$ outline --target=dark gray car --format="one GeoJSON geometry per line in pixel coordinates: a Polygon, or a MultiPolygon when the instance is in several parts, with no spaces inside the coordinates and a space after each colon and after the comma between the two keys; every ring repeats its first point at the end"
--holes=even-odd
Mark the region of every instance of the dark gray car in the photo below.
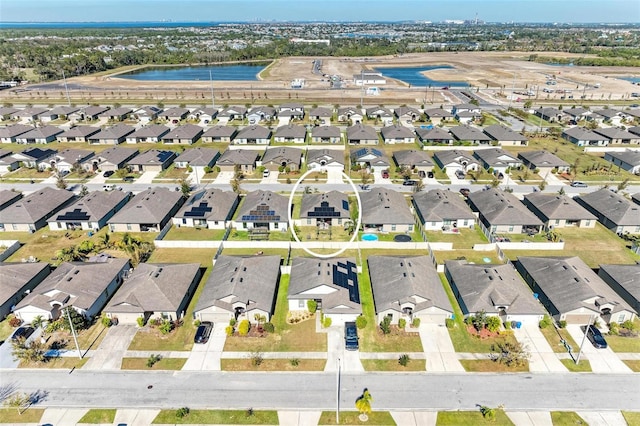
{"type": "Polygon", "coordinates": [[[201,344],[207,343],[213,327],[213,323],[208,321],[203,321],[198,327],[194,339],[194,343],[203,343],[201,344]]]}
{"type": "Polygon", "coordinates": [[[358,350],[359,346],[358,340],[359,339],[355,322],[345,322],[345,348],[348,350],[358,350]]]}

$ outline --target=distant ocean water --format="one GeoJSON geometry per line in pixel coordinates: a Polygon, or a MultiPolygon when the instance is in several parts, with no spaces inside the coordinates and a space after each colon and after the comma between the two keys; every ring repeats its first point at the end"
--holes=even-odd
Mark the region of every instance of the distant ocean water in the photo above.
{"type": "MultiPolygon", "coordinates": [[[[169,27],[199,27],[218,26],[222,22],[179,22],[157,21],[115,22],[0,22],[0,29],[37,29],[50,28],[54,29],[93,28],[126,28],[169,27]]],[[[234,23],[232,22],[224,22],[227,23],[234,23]]]]}

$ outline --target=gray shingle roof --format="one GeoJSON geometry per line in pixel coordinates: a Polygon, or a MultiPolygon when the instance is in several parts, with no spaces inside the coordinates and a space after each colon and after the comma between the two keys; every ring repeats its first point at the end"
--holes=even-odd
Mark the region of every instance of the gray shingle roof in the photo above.
{"type": "Polygon", "coordinates": [[[263,156],[262,161],[263,165],[270,162],[281,163],[294,164],[297,166],[299,165],[302,157],[303,152],[301,149],[286,147],[275,147],[271,148],[268,148],[263,156]]]}
{"type": "Polygon", "coordinates": [[[215,149],[198,147],[196,148],[191,148],[184,151],[173,161],[177,163],[180,162],[187,162],[191,166],[208,166],[213,161],[220,155],[219,151],[215,149]]]}
{"type": "Polygon", "coordinates": [[[410,167],[421,166],[433,166],[434,164],[431,158],[427,152],[419,150],[402,150],[400,151],[394,151],[393,156],[396,162],[400,166],[406,165],[410,167]]]}
{"type": "Polygon", "coordinates": [[[160,165],[166,162],[172,162],[176,156],[175,152],[167,150],[157,150],[153,149],[142,153],[135,157],[131,160],[129,162],[130,165],[160,165]]]}
{"type": "Polygon", "coordinates": [[[421,140],[428,141],[450,141],[455,138],[448,132],[450,131],[438,127],[434,127],[430,129],[424,128],[417,128],[416,132],[421,140]]]}
{"type": "Polygon", "coordinates": [[[22,193],[16,191],[8,190],[0,190],[0,204],[0,208],[2,208],[1,206],[4,206],[14,202],[22,198],[22,193]]]}
{"type": "Polygon", "coordinates": [[[35,128],[31,130],[20,135],[19,136],[20,139],[42,139],[57,135],[63,133],[63,130],[57,127],[53,126],[45,126],[41,127],[35,128]]]}
{"type": "Polygon", "coordinates": [[[522,159],[526,164],[530,164],[537,168],[542,167],[568,167],[569,164],[548,151],[523,151],[518,154],[518,157],[522,159]]]}
{"type": "Polygon", "coordinates": [[[509,128],[505,126],[497,124],[493,124],[483,129],[485,133],[495,140],[500,141],[527,141],[528,139],[520,133],[516,132],[509,128]]]}
{"type": "Polygon", "coordinates": [[[470,193],[468,198],[479,212],[482,217],[492,226],[505,225],[531,225],[535,226],[542,225],[542,222],[517,199],[513,194],[502,191],[494,188],[483,191],[478,191],[470,193]]]}
{"type": "Polygon", "coordinates": [[[378,140],[378,136],[376,130],[372,126],[364,125],[359,123],[359,124],[354,125],[347,128],[347,138],[350,140],[378,140]]]}
{"type": "Polygon", "coordinates": [[[80,149],[66,149],[55,154],[58,161],[63,161],[73,165],[76,162],[82,162],[94,156],[94,152],[92,151],[80,149]]]}
{"type": "Polygon", "coordinates": [[[0,128],[0,138],[13,138],[17,136],[21,135],[34,129],[35,127],[21,124],[15,124],[10,126],[0,128]]]}
{"type": "Polygon", "coordinates": [[[362,224],[415,224],[413,215],[410,210],[405,198],[401,193],[385,188],[375,188],[370,191],[361,193],[360,195],[362,206],[362,224]]]}
{"type": "Polygon", "coordinates": [[[414,314],[431,307],[435,307],[454,313],[435,267],[428,256],[395,257],[391,256],[369,256],[367,260],[376,313],[391,309],[402,313],[401,304],[411,302],[415,304],[414,314]]]}
{"type": "Polygon", "coordinates": [[[320,126],[312,128],[312,137],[341,137],[341,131],[339,127],[335,126],[320,126]]]}
{"type": "Polygon", "coordinates": [[[157,124],[150,124],[152,125],[145,126],[140,128],[128,136],[134,138],[160,138],[170,132],[170,130],[168,126],[157,124]]]}
{"type": "Polygon", "coordinates": [[[391,164],[389,160],[384,153],[384,152],[378,149],[369,147],[362,147],[364,148],[354,149],[349,153],[352,159],[357,162],[366,162],[374,166],[388,166],[391,164]]]}
{"type": "Polygon", "coordinates": [[[197,192],[191,195],[184,205],[177,213],[174,217],[179,218],[190,217],[196,219],[205,219],[209,221],[225,221],[233,213],[232,210],[238,198],[237,194],[227,191],[223,191],[219,189],[209,189],[197,192]],[[196,210],[203,213],[201,216],[194,216],[196,210]]]}
{"type": "Polygon", "coordinates": [[[525,206],[528,202],[533,206],[532,210],[534,213],[539,212],[538,216],[544,221],[560,219],[571,220],[596,220],[596,217],[581,206],[571,198],[566,195],[549,194],[537,192],[525,195],[525,206]]]}
{"type": "Polygon", "coordinates": [[[181,202],[182,196],[181,192],[172,191],[166,188],[158,187],[151,188],[138,194],[133,198],[117,213],[112,218],[108,220],[108,224],[156,224],[161,222],[177,204],[181,202]]]}
{"type": "Polygon", "coordinates": [[[437,151],[434,155],[434,159],[436,159],[439,163],[445,167],[449,164],[454,162],[462,165],[463,163],[470,164],[478,164],[478,160],[476,159],[468,152],[457,150],[447,150],[445,151],[437,151]]]}
{"type": "Polygon", "coordinates": [[[453,117],[453,114],[449,111],[445,110],[441,108],[434,108],[432,109],[426,109],[425,112],[426,115],[431,118],[449,118],[453,117]]]}
{"type": "Polygon", "coordinates": [[[12,204],[0,211],[0,223],[9,224],[33,224],[44,218],[64,205],[69,202],[74,198],[74,194],[70,191],[53,189],[54,188],[46,187],[35,192],[12,204]]]}
{"type": "Polygon", "coordinates": [[[475,216],[468,206],[459,195],[447,190],[434,189],[427,192],[415,193],[413,197],[414,204],[420,217],[426,222],[440,222],[446,220],[458,220],[460,219],[475,220],[475,216]]]}
{"type": "Polygon", "coordinates": [[[594,132],[603,136],[608,139],[637,139],[640,137],[623,129],[612,127],[609,128],[602,128],[594,129],[594,132]]]}
{"type": "MultiPolygon", "coordinates": [[[[242,216],[251,215],[251,211],[258,210],[258,206],[268,206],[268,210],[273,211],[274,215],[268,215],[274,218],[274,220],[261,220],[261,222],[267,221],[284,222],[288,221],[288,210],[289,202],[288,198],[271,191],[258,190],[250,192],[246,195],[237,215],[237,220],[242,222],[242,216]]],[[[253,219],[247,222],[254,222],[253,219]]]]}
{"type": "Polygon", "coordinates": [[[296,138],[306,138],[306,127],[299,125],[288,124],[283,126],[278,127],[275,133],[275,137],[296,138]]]}
{"type": "Polygon", "coordinates": [[[574,138],[578,140],[597,141],[608,140],[608,138],[594,132],[585,128],[576,126],[577,127],[568,128],[563,131],[563,135],[567,135],[574,138]]]}
{"type": "Polygon", "coordinates": [[[107,149],[101,152],[97,156],[102,162],[106,162],[114,165],[118,165],[125,161],[133,158],[138,153],[138,149],[121,147],[116,146],[107,149]]]}
{"type": "Polygon", "coordinates": [[[1,262],[0,265],[0,290],[0,306],[5,304],[9,300],[28,283],[44,270],[50,271],[50,266],[47,262],[25,263],[17,263],[1,262]]]}
{"type": "Polygon", "coordinates": [[[205,131],[202,137],[231,137],[236,133],[237,129],[235,126],[216,125],[205,131]]]}
{"type": "MultiPolygon", "coordinates": [[[[606,264],[600,265],[600,272],[604,272],[608,275],[632,297],[636,300],[640,300],[640,264],[636,264],[629,265],[622,265],[606,264]]],[[[626,299],[628,303],[630,299],[626,299]]]]}
{"type": "Polygon", "coordinates": [[[249,150],[235,149],[225,151],[218,160],[218,165],[254,165],[259,155],[257,150],[249,150]]]}
{"type": "Polygon", "coordinates": [[[270,138],[271,134],[271,130],[266,127],[258,125],[252,125],[244,128],[239,131],[235,138],[236,139],[246,139],[253,138],[262,139],[266,139],[270,138]]]}
{"type": "Polygon", "coordinates": [[[301,203],[300,218],[315,218],[322,217],[341,218],[346,219],[350,218],[350,214],[348,198],[346,194],[336,191],[331,191],[326,193],[310,194],[303,194],[301,203]],[[332,212],[328,212],[324,215],[324,209],[333,208],[332,212]],[[314,213],[313,215],[309,215],[310,212],[314,213]],[[316,212],[316,209],[321,210],[316,212]]]}
{"type": "Polygon", "coordinates": [[[131,196],[131,193],[123,191],[93,191],[67,207],[59,211],[47,220],[50,222],[96,222],[102,219],[120,203],[131,196]],[[85,217],[82,219],[72,219],[82,214],[85,217]]]}
{"type": "Polygon", "coordinates": [[[576,201],[598,216],[602,216],[618,226],[640,226],[640,206],[633,203],[621,195],[604,188],[597,191],[576,197],[576,201]]]}
{"type": "Polygon", "coordinates": [[[336,162],[344,165],[344,152],[339,150],[321,149],[309,149],[307,152],[307,164],[320,161],[321,160],[325,160],[328,162],[336,162]]]}
{"type": "Polygon", "coordinates": [[[230,117],[231,115],[235,116],[240,115],[244,116],[247,112],[247,108],[246,107],[238,106],[230,106],[232,107],[225,108],[221,110],[218,114],[218,117],[230,117]]]}
{"type": "Polygon", "coordinates": [[[160,117],[168,118],[183,117],[189,114],[190,111],[186,108],[183,108],[173,107],[166,110],[159,114],[160,117]]]}
{"type": "Polygon", "coordinates": [[[193,139],[199,137],[203,132],[203,128],[199,126],[192,124],[186,124],[177,126],[171,131],[167,134],[163,136],[163,139],[193,139]]]}
{"type": "Polygon", "coordinates": [[[514,155],[500,148],[490,148],[488,149],[479,149],[474,152],[474,156],[482,161],[490,167],[508,167],[509,165],[514,163],[521,164],[521,161],[514,155]]]}
{"type": "Polygon", "coordinates": [[[628,164],[632,166],[636,166],[640,165],[640,152],[631,150],[627,150],[622,152],[613,151],[609,151],[604,154],[623,163],[628,164]]]}
{"type": "Polygon", "coordinates": [[[131,108],[125,107],[117,107],[119,108],[115,108],[107,110],[100,114],[101,117],[109,117],[120,116],[124,116],[132,112],[131,108]]]}
{"type": "Polygon", "coordinates": [[[280,266],[281,260],[280,256],[258,256],[246,257],[222,255],[218,257],[195,308],[195,312],[203,310],[212,306],[218,306],[226,309],[230,312],[234,312],[233,303],[240,302],[247,305],[246,310],[260,309],[271,313],[274,305],[280,272],[280,266]]]}
{"type": "Polygon", "coordinates": [[[135,127],[125,124],[118,124],[108,128],[103,128],[100,132],[96,134],[91,137],[92,140],[104,140],[119,139],[127,136],[135,131],[135,127]]]}
{"type": "Polygon", "coordinates": [[[421,114],[419,110],[413,107],[407,106],[400,106],[394,110],[394,112],[397,117],[401,117],[405,115],[409,115],[410,116],[414,115],[418,118],[421,114]]]}
{"type": "Polygon", "coordinates": [[[395,124],[381,128],[381,133],[384,139],[395,139],[402,138],[400,139],[409,138],[415,138],[415,134],[412,130],[407,127],[400,125],[395,124]]]}
{"type": "Polygon", "coordinates": [[[490,141],[493,139],[484,133],[480,129],[470,126],[462,125],[460,126],[454,126],[449,129],[450,133],[458,140],[483,141],[490,141]]]}
{"type": "Polygon", "coordinates": [[[82,137],[86,138],[90,136],[94,135],[101,131],[101,129],[96,127],[88,126],[76,126],[59,135],[59,137],[82,137]]]}
{"type": "Polygon", "coordinates": [[[331,117],[332,115],[332,111],[330,108],[322,107],[315,107],[317,108],[313,108],[308,111],[308,115],[312,117],[331,117]]]}

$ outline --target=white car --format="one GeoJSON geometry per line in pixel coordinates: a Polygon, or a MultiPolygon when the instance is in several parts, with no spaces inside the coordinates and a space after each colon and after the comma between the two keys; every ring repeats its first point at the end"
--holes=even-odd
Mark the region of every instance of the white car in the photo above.
{"type": "Polygon", "coordinates": [[[265,178],[269,177],[270,173],[271,172],[267,169],[266,168],[263,172],[263,178],[265,178]]]}

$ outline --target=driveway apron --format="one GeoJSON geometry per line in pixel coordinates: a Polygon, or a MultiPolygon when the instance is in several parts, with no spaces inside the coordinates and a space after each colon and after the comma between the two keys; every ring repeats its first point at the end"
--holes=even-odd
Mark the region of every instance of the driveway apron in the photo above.
{"type": "Polygon", "coordinates": [[[83,367],[83,369],[90,370],[101,370],[110,369],[119,370],[121,366],[123,357],[126,351],[134,337],[137,331],[137,327],[133,325],[119,325],[108,328],[107,334],[98,348],[94,352],[92,356],[83,367]]]}
{"type": "Polygon", "coordinates": [[[426,370],[430,372],[464,372],[465,370],[459,362],[448,332],[445,325],[424,323],[420,325],[419,332],[421,341],[426,358],[426,370]]]}

